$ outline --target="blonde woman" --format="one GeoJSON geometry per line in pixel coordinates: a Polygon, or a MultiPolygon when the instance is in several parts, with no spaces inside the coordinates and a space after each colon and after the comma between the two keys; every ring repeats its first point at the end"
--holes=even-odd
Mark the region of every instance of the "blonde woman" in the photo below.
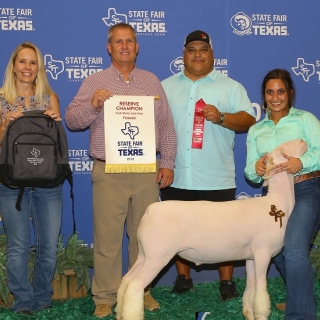
{"type": "MultiPolygon", "coordinates": [[[[0,184],[0,208],[3,224],[7,239],[7,262],[8,284],[10,290],[14,296],[15,300],[12,311],[21,314],[31,315],[35,312],[50,307],[52,302],[52,281],[55,269],[57,253],[57,243],[61,225],[62,209],[62,194],[61,185],[54,188],[25,188],[21,203],[21,211],[17,211],[15,207],[19,189],[9,188],[0,184]],[[29,255],[31,226],[33,226],[36,257],[32,282],[29,281],[28,261],[29,255]]],[[[0,144],[11,121],[21,116],[23,112],[34,110],[44,110],[44,113],[50,116],[57,121],[61,120],[58,98],[51,88],[48,82],[41,52],[34,44],[26,42],[19,45],[13,52],[6,68],[3,86],[0,89],[0,104],[1,108],[0,115],[0,144]]]]}

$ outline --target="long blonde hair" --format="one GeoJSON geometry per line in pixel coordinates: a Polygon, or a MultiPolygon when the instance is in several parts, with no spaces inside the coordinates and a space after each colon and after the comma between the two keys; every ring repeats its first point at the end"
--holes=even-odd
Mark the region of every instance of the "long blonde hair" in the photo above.
{"type": "Polygon", "coordinates": [[[37,102],[44,103],[43,96],[48,95],[55,94],[50,85],[47,78],[42,55],[41,52],[37,46],[30,42],[24,42],[17,46],[13,53],[12,53],[5,72],[3,80],[3,85],[0,89],[0,94],[11,104],[13,104],[18,95],[15,83],[15,79],[14,66],[18,53],[23,49],[28,48],[34,50],[37,56],[38,72],[37,76],[34,81],[35,91],[35,95],[37,102]]]}

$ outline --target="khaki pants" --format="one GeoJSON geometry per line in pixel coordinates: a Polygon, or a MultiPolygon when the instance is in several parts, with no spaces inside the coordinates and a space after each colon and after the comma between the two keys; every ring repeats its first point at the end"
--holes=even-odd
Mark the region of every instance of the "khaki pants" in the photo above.
{"type": "Polygon", "coordinates": [[[116,295],[122,276],[122,246],[124,226],[125,222],[129,241],[128,247],[129,257],[129,268],[131,268],[136,260],[138,255],[137,234],[137,230],[143,215],[146,209],[150,204],[158,201],[159,193],[159,187],[156,181],[157,173],[132,173],[106,174],[104,171],[105,163],[95,159],[92,173],[93,193],[94,242],[94,274],[92,286],[93,299],[96,305],[103,304],[114,305],[116,302],[116,295]]]}

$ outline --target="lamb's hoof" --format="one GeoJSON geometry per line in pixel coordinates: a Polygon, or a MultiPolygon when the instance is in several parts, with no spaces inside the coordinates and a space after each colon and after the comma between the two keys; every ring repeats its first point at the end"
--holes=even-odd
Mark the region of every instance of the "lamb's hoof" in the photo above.
{"type": "Polygon", "coordinates": [[[254,320],[254,316],[252,310],[251,311],[247,310],[248,311],[244,311],[243,314],[246,320],[254,320]]]}
{"type": "Polygon", "coordinates": [[[149,290],[144,293],[144,308],[150,311],[158,310],[160,309],[160,305],[151,295],[150,290],[149,290]]]}

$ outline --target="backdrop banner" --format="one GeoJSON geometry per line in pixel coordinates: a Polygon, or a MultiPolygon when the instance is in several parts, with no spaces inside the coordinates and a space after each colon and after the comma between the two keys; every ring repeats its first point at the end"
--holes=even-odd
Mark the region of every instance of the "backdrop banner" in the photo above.
{"type": "MultiPolygon", "coordinates": [[[[184,40],[189,33],[199,29],[207,32],[212,38],[216,70],[240,82],[246,89],[256,113],[257,122],[265,116],[261,106],[261,81],[268,71],[275,68],[283,68],[290,71],[296,86],[297,94],[295,107],[307,110],[320,117],[319,103],[320,99],[320,1],[307,0],[302,2],[298,0],[285,1],[273,0],[267,1],[245,0],[200,0],[196,2],[189,0],[166,1],[156,0],[123,1],[113,0],[106,1],[100,0],[44,0],[1,0],[0,11],[0,75],[3,75],[11,54],[17,45],[26,41],[34,42],[43,53],[46,70],[51,85],[59,97],[62,117],[67,106],[76,94],[82,81],[87,77],[110,66],[110,57],[107,51],[107,36],[109,28],[119,22],[129,23],[136,31],[139,44],[139,53],[137,59],[137,67],[153,72],[162,80],[184,69],[182,56],[184,40]]],[[[67,129],[69,144],[69,161],[74,177],[75,213],[79,235],[89,248],[93,246],[91,171],[93,163],[89,153],[89,130],[71,131],[67,129]]],[[[261,196],[261,187],[249,184],[244,177],[244,171],[246,156],[246,133],[236,134],[235,149],[237,200],[261,196]]],[[[203,265],[191,270],[194,282],[205,282],[219,279],[216,265],[203,265]]],[[[68,184],[63,186],[64,196],[64,213],[61,233],[65,234],[66,240],[72,232],[72,218],[68,184]]],[[[171,285],[177,274],[172,262],[162,273],[158,283],[162,285],[171,285]]],[[[234,276],[244,277],[245,273],[244,261],[235,264],[234,276]]],[[[123,246],[123,272],[127,272],[127,239],[125,235],[123,246]]],[[[279,276],[272,263],[268,276],[279,276]]],[[[130,125],[135,126],[132,119],[128,119],[130,125]]]]}

